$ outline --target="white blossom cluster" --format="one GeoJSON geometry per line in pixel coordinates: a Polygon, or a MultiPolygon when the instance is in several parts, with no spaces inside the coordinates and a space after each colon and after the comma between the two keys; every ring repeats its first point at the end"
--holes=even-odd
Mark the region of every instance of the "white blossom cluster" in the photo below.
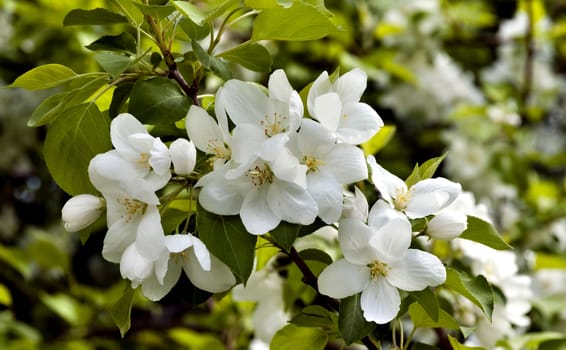
{"type": "MultiPolygon", "coordinates": [[[[160,212],[164,204],[158,195],[172,179],[199,180],[194,184],[200,205],[207,211],[220,215],[238,215],[247,231],[254,235],[262,235],[278,227],[281,221],[309,225],[318,217],[324,222],[338,227],[337,237],[343,256],[325,268],[317,279],[320,293],[336,298],[344,298],[361,292],[361,307],[367,320],[385,324],[396,317],[402,300],[399,291],[415,291],[445,283],[446,269],[438,257],[421,249],[410,248],[413,237],[411,219],[428,218],[427,235],[437,239],[452,239],[466,230],[466,215],[445,209],[461,195],[461,185],[443,178],[424,179],[410,186],[378,164],[373,156],[366,158],[358,145],[369,140],[384,124],[371,106],[359,101],[366,87],[367,77],[363,71],[355,69],[333,79],[325,71],[312,84],[308,93],[306,109],[311,118],[305,118],[303,102],[281,69],[270,76],[267,88],[237,80],[229,80],[217,92],[215,98],[215,119],[201,107],[191,106],[186,118],[186,130],[191,141],[180,138],[167,145],[154,136],[131,114],[120,114],[111,121],[110,134],[114,149],[93,158],[88,168],[90,180],[103,197],[86,194],[75,196],[66,203],[62,212],[66,230],[78,231],[92,224],[106,210],[107,229],[102,254],[107,261],[120,264],[121,274],[150,299],[159,300],[171,290],[183,271],[196,287],[214,293],[229,290],[237,282],[229,267],[216,258],[196,235],[186,232],[170,234],[162,229],[160,212]],[[356,186],[353,194],[347,192],[347,186],[368,178],[368,163],[371,170],[371,180],[382,197],[370,208],[362,192],[356,186]],[[206,155],[212,170],[205,174],[194,174],[198,149],[206,155]]],[[[268,341],[287,318],[282,300],[272,295],[268,298],[260,297],[254,289],[280,289],[281,279],[265,270],[254,272],[246,287],[236,288],[236,298],[259,301],[256,318],[269,313],[277,325],[268,324],[259,340],[268,341]]]]}

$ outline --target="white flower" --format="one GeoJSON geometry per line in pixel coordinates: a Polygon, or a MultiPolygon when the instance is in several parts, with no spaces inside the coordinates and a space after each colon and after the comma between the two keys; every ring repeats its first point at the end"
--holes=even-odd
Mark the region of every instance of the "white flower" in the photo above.
{"type": "Polygon", "coordinates": [[[218,124],[203,108],[193,105],[189,109],[186,119],[186,130],[189,137],[197,148],[203,152],[212,156],[213,164],[217,159],[224,163],[231,159],[231,136],[228,130],[227,119],[223,123],[221,116],[226,116],[221,111],[224,109],[220,107],[222,101],[216,101],[215,105],[219,122],[218,124]]]}
{"type": "Polygon", "coordinates": [[[370,212],[367,225],[356,219],[342,219],[339,224],[339,240],[344,256],[325,268],[318,277],[318,285],[321,293],[334,298],[344,298],[361,292],[361,307],[366,320],[382,324],[389,322],[396,317],[400,306],[400,295],[398,289],[409,291],[418,291],[430,286],[437,286],[445,281],[446,271],[440,260],[432,254],[416,249],[409,249],[412,236],[411,225],[406,217],[380,200],[374,206],[370,212]]]}
{"type": "Polygon", "coordinates": [[[122,158],[132,163],[143,177],[152,169],[161,176],[169,178],[171,161],[169,151],[164,143],[158,138],[151,136],[142,124],[133,115],[126,113],[121,113],[112,120],[110,130],[111,140],[114,147],[122,158]]]}
{"type": "MultiPolygon", "coordinates": [[[[265,160],[272,161],[278,156],[288,139],[287,134],[296,131],[299,127],[302,120],[304,108],[299,94],[292,88],[283,70],[277,70],[271,74],[268,85],[268,96],[259,86],[236,80],[230,80],[217,92],[216,101],[224,110],[236,126],[233,131],[232,150],[232,158],[240,164],[249,162],[250,157],[260,157],[265,160]]],[[[222,113],[218,108],[217,115],[222,113]]]]}
{"type": "Polygon", "coordinates": [[[196,237],[190,234],[174,234],[165,237],[166,254],[160,257],[159,263],[166,267],[161,276],[158,269],[155,270],[155,274],[151,274],[141,283],[143,294],[150,299],[155,301],[160,299],[168,293],[177,282],[180,277],[182,270],[194,286],[200,289],[213,293],[217,293],[225,291],[232,287],[236,282],[235,278],[228,266],[210,253],[202,241],[196,237]]]}
{"type": "Polygon", "coordinates": [[[445,240],[451,240],[461,235],[467,227],[467,217],[464,213],[453,211],[446,211],[444,210],[428,222],[426,232],[430,237],[445,240]]]}
{"type": "Polygon", "coordinates": [[[161,249],[164,245],[163,240],[164,234],[159,213],[157,207],[159,200],[155,192],[165,185],[163,177],[152,173],[144,178],[140,177],[135,166],[121,158],[115,150],[94,156],[89,165],[89,177],[92,183],[103,195],[106,201],[108,231],[104,239],[103,256],[107,261],[119,263],[123,252],[128,246],[135,241],[138,250],[143,256],[152,261],[158,258],[161,249]]]}
{"type": "Polygon", "coordinates": [[[425,179],[420,181],[408,188],[404,181],[389,172],[378,164],[373,156],[368,156],[368,162],[372,171],[372,180],[382,197],[396,209],[404,212],[410,218],[420,218],[435,213],[451,204],[458,196],[461,192],[461,185],[440,177],[439,178],[425,179]]]}
{"type": "Polygon", "coordinates": [[[196,162],[196,149],[193,143],[183,138],[179,138],[170,144],[169,151],[170,149],[171,160],[173,164],[174,172],[179,175],[183,175],[186,176],[193,172],[196,162]]]}
{"type": "Polygon", "coordinates": [[[342,218],[356,218],[361,221],[366,222],[367,220],[369,210],[369,206],[366,198],[362,191],[355,185],[354,193],[346,192],[344,199],[343,207],[342,212],[342,218]]]}
{"type": "Polygon", "coordinates": [[[375,110],[368,105],[359,101],[366,87],[367,81],[367,75],[361,70],[356,68],[339,77],[335,82],[331,82],[327,72],[323,72],[313,83],[308,93],[307,104],[308,110],[311,116],[336,135],[339,141],[352,144],[359,144],[368,140],[383,126],[383,122],[375,110]]]}
{"type": "Polygon", "coordinates": [[[337,143],[334,135],[314,120],[306,119],[302,123],[301,128],[296,136],[293,149],[301,162],[307,166],[307,190],[317,203],[319,211],[318,216],[326,223],[336,222],[340,217],[342,209],[343,195],[343,185],[347,185],[367,178],[368,174],[363,152],[360,148],[344,143],[337,143]]]}
{"type": "Polygon", "coordinates": [[[317,203],[306,190],[303,186],[298,185],[296,170],[285,172],[286,169],[277,168],[277,163],[263,161],[259,158],[254,161],[229,170],[224,166],[216,167],[214,171],[204,176],[196,185],[202,187],[199,197],[199,201],[206,210],[221,215],[240,214],[241,219],[248,232],[258,235],[263,234],[277,227],[282,220],[293,223],[305,225],[311,224],[315,219],[318,213],[317,203]],[[287,178],[294,181],[287,181],[281,177],[287,178]]]}
{"type": "Polygon", "coordinates": [[[96,221],[102,213],[105,207],[105,203],[103,198],[89,194],[82,194],[70,198],[65,204],[62,209],[62,218],[65,230],[72,232],[77,232],[87,227],[96,221]]]}

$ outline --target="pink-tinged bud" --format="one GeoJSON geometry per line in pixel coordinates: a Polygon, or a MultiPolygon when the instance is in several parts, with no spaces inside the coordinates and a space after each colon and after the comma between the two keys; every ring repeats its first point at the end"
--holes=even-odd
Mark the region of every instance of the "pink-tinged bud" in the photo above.
{"type": "Polygon", "coordinates": [[[64,228],[69,232],[77,232],[87,227],[96,221],[105,209],[105,203],[103,198],[88,194],[82,194],[73,197],[66,202],[62,209],[62,219],[64,223],[64,228]]]}
{"type": "Polygon", "coordinates": [[[174,172],[179,175],[189,175],[194,169],[196,162],[196,149],[193,143],[185,139],[180,138],[171,143],[169,148],[172,162],[174,168],[174,172]]]}
{"type": "Polygon", "coordinates": [[[445,240],[450,240],[460,236],[467,227],[467,216],[462,213],[448,211],[439,214],[429,221],[426,233],[433,238],[445,240]]]}

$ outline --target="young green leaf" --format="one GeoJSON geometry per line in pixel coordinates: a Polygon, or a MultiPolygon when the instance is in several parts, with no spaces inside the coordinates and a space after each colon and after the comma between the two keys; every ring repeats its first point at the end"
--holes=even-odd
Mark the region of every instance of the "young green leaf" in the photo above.
{"type": "Polygon", "coordinates": [[[157,19],[161,19],[165,18],[171,14],[175,11],[175,7],[171,5],[148,5],[142,4],[135,2],[134,4],[140,9],[142,13],[149,16],[157,19]]]}
{"type": "Polygon", "coordinates": [[[108,117],[102,114],[94,103],[84,103],[68,109],[61,113],[49,127],[45,142],[44,153],[47,166],[56,183],[66,192],[72,195],[77,195],[83,193],[98,193],[91,183],[88,176],[88,166],[90,161],[96,154],[104,152],[112,148],[109,133],[110,122],[108,117]]]}
{"type": "Polygon", "coordinates": [[[451,346],[453,350],[485,350],[484,348],[480,347],[472,347],[466,346],[462,344],[456,339],[449,335],[448,334],[448,339],[451,346]]]}
{"type": "Polygon", "coordinates": [[[205,244],[212,254],[229,266],[239,282],[245,283],[252,272],[257,236],[249,234],[246,230],[238,216],[221,216],[208,212],[199,206],[197,212],[197,230],[199,237],[205,244]]]}
{"type": "Polygon", "coordinates": [[[134,0],[111,0],[114,5],[119,8],[122,13],[129,19],[130,23],[136,27],[139,27],[144,21],[144,15],[135,5],[134,0]]]}
{"type": "Polygon", "coordinates": [[[264,9],[256,18],[254,23],[251,41],[268,40],[286,40],[291,41],[314,40],[322,38],[330,34],[338,32],[338,28],[330,21],[328,14],[310,4],[301,2],[294,2],[292,6],[287,8],[281,7],[264,9]]]}
{"type": "Polygon", "coordinates": [[[393,137],[397,128],[393,125],[385,125],[369,140],[361,145],[362,148],[366,156],[370,155],[374,155],[386,146],[393,137]]]}
{"type": "Polygon", "coordinates": [[[111,308],[111,316],[114,322],[118,327],[123,338],[126,333],[129,329],[131,324],[131,311],[133,300],[136,290],[131,288],[128,283],[122,295],[119,299],[111,308]]]}
{"type": "Polygon", "coordinates": [[[468,216],[467,223],[467,227],[465,231],[461,234],[459,238],[463,238],[480,243],[497,250],[504,250],[513,249],[510,245],[505,242],[491,224],[479,218],[472,216],[468,216]]]}
{"type": "Polygon", "coordinates": [[[185,1],[173,1],[173,4],[178,11],[186,18],[198,26],[202,26],[204,24],[206,16],[199,7],[196,6],[189,2],[185,1]]]}
{"type": "Polygon", "coordinates": [[[123,54],[110,51],[102,51],[94,54],[94,58],[97,63],[113,78],[117,78],[121,74],[129,68],[132,63],[131,57],[123,54]]]}
{"type": "Polygon", "coordinates": [[[293,324],[288,324],[288,325],[279,330],[274,336],[270,345],[270,350],[295,350],[299,349],[322,350],[325,348],[328,338],[327,333],[317,328],[299,327],[293,324]]]}
{"type": "Polygon", "coordinates": [[[320,306],[316,305],[312,305],[304,308],[299,314],[294,317],[289,322],[296,325],[300,327],[318,327],[330,329],[335,328],[335,325],[330,312],[326,309],[320,306]]]}
{"type": "Polygon", "coordinates": [[[361,308],[361,295],[359,292],[358,294],[342,299],[340,305],[338,324],[342,336],[347,344],[353,343],[367,336],[377,325],[373,322],[368,322],[364,317],[361,308]]]}
{"type": "Polygon", "coordinates": [[[125,32],[118,35],[109,35],[103,36],[85,47],[91,50],[95,51],[102,50],[124,52],[135,54],[137,49],[136,40],[131,34],[125,32]]]}
{"type": "Polygon", "coordinates": [[[70,11],[65,17],[63,21],[63,26],[82,25],[101,25],[121,23],[127,23],[128,19],[121,15],[115,13],[103,8],[98,8],[90,10],[76,9],[70,11]]]}
{"type": "Polygon", "coordinates": [[[218,56],[235,63],[237,63],[250,70],[260,72],[267,72],[271,71],[272,59],[270,53],[261,45],[254,43],[245,43],[220,54],[218,56]]]}
{"type": "Polygon", "coordinates": [[[465,297],[480,308],[487,318],[491,321],[495,298],[493,289],[484,276],[480,275],[473,277],[464,272],[461,272],[453,268],[448,267],[446,281],[444,286],[465,297]]]}
{"type": "Polygon", "coordinates": [[[227,80],[231,78],[231,73],[228,67],[225,62],[218,58],[210,55],[194,40],[191,43],[193,51],[197,59],[201,62],[204,67],[208,69],[213,73],[224,80],[227,80]]]}
{"type": "Polygon", "coordinates": [[[209,26],[205,25],[199,25],[189,18],[185,17],[179,21],[179,25],[188,37],[192,40],[200,40],[204,38],[209,34],[210,30],[209,26]]]}
{"type": "Polygon", "coordinates": [[[428,315],[434,322],[438,322],[439,318],[439,313],[440,307],[436,296],[430,287],[428,287],[420,291],[412,292],[410,294],[421,306],[425,310],[428,315]]]}
{"type": "Polygon", "coordinates": [[[162,76],[150,79],[144,80],[138,80],[131,91],[130,102],[128,106],[128,112],[132,114],[143,123],[150,124],[171,124],[185,117],[188,110],[191,104],[190,98],[183,94],[175,82],[162,76]]]}
{"type": "Polygon", "coordinates": [[[221,3],[215,7],[208,13],[204,19],[204,22],[209,22],[221,16],[230,9],[234,7],[239,5],[240,1],[241,0],[225,0],[225,1],[221,3]]]}
{"type": "Polygon", "coordinates": [[[414,303],[409,306],[409,310],[408,310],[410,317],[413,322],[415,327],[420,328],[440,328],[451,329],[455,330],[459,329],[459,325],[457,321],[449,314],[445,311],[440,308],[439,313],[438,321],[432,320],[429,315],[419,303],[414,303]]]}
{"type": "Polygon", "coordinates": [[[39,90],[54,87],[69,81],[79,76],[74,71],[64,65],[56,64],[47,64],[32,69],[18,77],[9,87],[16,88],[23,88],[29,90],[39,90]]]}
{"type": "Polygon", "coordinates": [[[419,171],[420,179],[422,180],[427,179],[432,177],[441,163],[445,158],[446,156],[446,152],[444,155],[430,159],[426,161],[421,165],[420,164],[419,171]]]}

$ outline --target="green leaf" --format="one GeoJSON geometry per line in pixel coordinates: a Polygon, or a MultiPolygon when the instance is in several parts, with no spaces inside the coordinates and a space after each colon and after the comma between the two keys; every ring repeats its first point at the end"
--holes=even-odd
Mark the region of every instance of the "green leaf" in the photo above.
{"type": "Polygon", "coordinates": [[[342,299],[340,305],[338,324],[342,336],[347,344],[353,343],[367,336],[376,326],[375,322],[370,322],[365,319],[360,305],[361,301],[361,293],[342,299]]]}
{"type": "Polygon", "coordinates": [[[298,236],[302,225],[289,223],[288,222],[282,221],[278,226],[269,233],[271,237],[277,244],[280,247],[286,252],[289,252],[294,242],[298,236]]]}
{"type": "Polygon", "coordinates": [[[165,18],[171,14],[175,11],[175,6],[169,5],[147,5],[135,2],[134,4],[145,14],[149,16],[154,18],[161,19],[165,18]]]}
{"type": "Polygon", "coordinates": [[[18,77],[9,87],[14,88],[23,88],[29,90],[39,90],[54,87],[69,81],[79,76],[74,71],[64,65],[56,64],[47,64],[32,69],[18,77]]]}
{"type": "Polygon", "coordinates": [[[133,82],[126,81],[121,83],[117,85],[113,92],[112,99],[110,104],[108,113],[110,118],[112,118],[123,112],[126,112],[126,103],[131,93],[134,86],[133,82]]]}
{"type": "Polygon", "coordinates": [[[279,330],[274,336],[270,345],[270,350],[295,350],[299,349],[322,350],[325,348],[328,338],[327,333],[317,328],[299,327],[293,324],[288,324],[288,325],[279,330]]]}
{"type": "Polygon", "coordinates": [[[64,293],[60,293],[52,295],[40,291],[39,297],[43,304],[44,304],[71,325],[76,326],[85,325],[90,323],[91,319],[92,310],[69,295],[64,293]]]}
{"type": "Polygon", "coordinates": [[[412,172],[409,176],[405,181],[407,187],[411,187],[418,182],[425,179],[431,178],[434,174],[439,166],[446,156],[446,154],[442,155],[442,156],[430,159],[424,162],[422,165],[416,164],[412,172]]]}
{"type": "Polygon", "coordinates": [[[119,329],[122,337],[123,338],[126,333],[129,329],[131,324],[131,310],[135,293],[136,290],[131,288],[128,284],[119,300],[112,306],[111,311],[111,316],[114,322],[119,329]]]}
{"type": "Polygon", "coordinates": [[[393,125],[385,125],[369,140],[362,144],[361,146],[366,156],[373,155],[377,153],[386,146],[393,137],[396,131],[396,127],[393,125]]]}
{"type": "Polygon", "coordinates": [[[9,289],[3,284],[0,283],[0,305],[6,306],[9,307],[12,305],[12,296],[9,289]]]}
{"type": "Polygon", "coordinates": [[[110,51],[104,51],[102,52],[98,52],[94,54],[94,58],[97,63],[113,78],[117,78],[121,74],[129,68],[132,63],[131,57],[123,54],[110,51]]]}
{"type": "Polygon", "coordinates": [[[306,249],[299,252],[299,256],[304,260],[309,260],[321,262],[324,264],[328,265],[332,263],[333,262],[331,257],[325,252],[321,250],[312,248],[308,248],[310,249],[306,249]]]}
{"type": "Polygon", "coordinates": [[[69,12],[65,17],[63,21],[63,26],[82,25],[101,25],[121,23],[127,23],[128,19],[121,15],[110,11],[103,8],[97,8],[92,10],[74,9],[69,12]]]}
{"type": "Polygon", "coordinates": [[[465,231],[461,234],[459,238],[463,238],[480,243],[497,250],[504,250],[513,249],[510,245],[505,242],[491,224],[479,218],[472,216],[468,216],[467,223],[467,227],[465,231]]]}
{"type": "Polygon", "coordinates": [[[233,7],[239,5],[240,1],[241,0],[225,0],[225,1],[221,3],[215,7],[208,13],[207,14],[204,20],[204,22],[209,22],[219,17],[233,7]]]}
{"type": "Polygon", "coordinates": [[[24,254],[22,250],[15,248],[5,246],[0,243],[0,259],[13,269],[17,271],[23,276],[25,280],[29,280],[31,277],[34,270],[33,269],[32,264],[29,258],[24,254]]]}
{"type": "Polygon", "coordinates": [[[267,72],[271,71],[272,59],[270,54],[264,46],[254,43],[245,43],[218,55],[218,56],[239,64],[248,69],[258,72],[267,72]]]}
{"type": "Polygon", "coordinates": [[[134,1],[130,0],[111,0],[113,4],[115,4],[129,20],[135,27],[139,27],[144,21],[144,15],[135,5],[134,1]]]}
{"type": "Polygon", "coordinates": [[[65,110],[49,127],[45,141],[44,153],[47,166],[56,183],[66,192],[72,195],[77,195],[83,193],[98,193],[91,183],[88,176],[88,166],[90,161],[96,154],[104,152],[112,148],[109,133],[110,120],[100,112],[94,103],[84,103],[65,110]]]}
{"type": "Polygon", "coordinates": [[[449,314],[445,311],[440,308],[439,313],[438,321],[432,320],[428,314],[424,309],[419,303],[414,303],[409,306],[409,314],[416,328],[441,328],[457,330],[459,329],[459,325],[457,321],[449,314]]]}
{"type": "Polygon", "coordinates": [[[444,286],[465,297],[480,308],[487,318],[489,320],[491,320],[494,304],[494,292],[492,287],[484,276],[480,275],[473,277],[464,272],[459,271],[453,268],[448,267],[446,281],[444,286]]]}
{"type": "Polygon", "coordinates": [[[406,186],[409,188],[421,180],[420,178],[419,171],[419,166],[417,162],[414,167],[411,173],[407,178],[405,181],[406,186]]]}
{"type": "Polygon", "coordinates": [[[150,79],[137,81],[132,89],[128,111],[145,124],[171,124],[185,117],[188,110],[191,104],[190,98],[183,94],[175,82],[162,76],[150,79]]]}
{"type": "Polygon", "coordinates": [[[453,350],[485,350],[484,348],[480,347],[471,347],[463,345],[454,338],[452,336],[448,335],[448,339],[453,350]]]}
{"type": "Polygon", "coordinates": [[[124,52],[135,54],[137,49],[136,40],[132,35],[126,32],[124,32],[118,35],[109,35],[103,36],[85,47],[90,50],[95,51],[102,50],[124,52]]]}
{"type": "Polygon", "coordinates": [[[179,22],[180,27],[191,40],[200,40],[204,38],[208,35],[210,31],[209,26],[203,25],[199,25],[193,21],[189,18],[182,18],[179,22]]]}
{"type": "Polygon", "coordinates": [[[96,78],[88,77],[88,79],[78,79],[74,80],[84,82],[80,87],[50,96],[47,98],[35,109],[27,123],[28,126],[32,127],[36,127],[48,124],[52,122],[66,110],[83,102],[107,83],[106,77],[98,77],[96,78]]]}
{"type": "Polygon", "coordinates": [[[265,8],[256,18],[253,26],[252,41],[267,40],[287,40],[291,41],[314,40],[322,38],[330,34],[338,32],[338,28],[333,24],[326,13],[307,3],[298,2],[294,2],[292,7],[286,8],[265,8]]]}
{"type": "Polygon", "coordinates": [[[320,306],[316,305],[312,305],[306,307],[298,314],[289,321],[291,323],[300,327],[320,327],[330,329],[334,328],[334,322],[331,315],[330,311],[320,306]]]}
{"type": "Polygon", "coordinates": [[[246,230],[238,216],[223,216],[212,214],[199,206],[197,213],[197,230],[199,237],[205,244],[212,254],[229,266],[239,282],[245,283],[252,272],[257,236],[249,234],[246,230]]]}
{"type": "Polygon", "coordinates": [[[439,312],[440,308],[437,297],[430,287],[423,289],[425,290],[414,292],[410,292],[410,295],[419,303],[429,316],[434,322],[438,322],[439,318],[439,312]]]}
{"type": "Polygon", "coordinates": [[[206,16],[200,8],[186,1],[173,1],[173,4],[178,11],[187,19],[188,19],[192,22],[198,26],[202,26],[204,24],[206,16]]]}
{"type": "Polygon", "coordinates": [[[224,80],[227,80],[231,78],[231,73],[228,67],[225,62],[218,58],[210,55],[198,44],[198,42],[193,40],[191,43],[193,51],[197,59],[201,62],[204,67],[208,69],[213,73],[224,80]]]}

